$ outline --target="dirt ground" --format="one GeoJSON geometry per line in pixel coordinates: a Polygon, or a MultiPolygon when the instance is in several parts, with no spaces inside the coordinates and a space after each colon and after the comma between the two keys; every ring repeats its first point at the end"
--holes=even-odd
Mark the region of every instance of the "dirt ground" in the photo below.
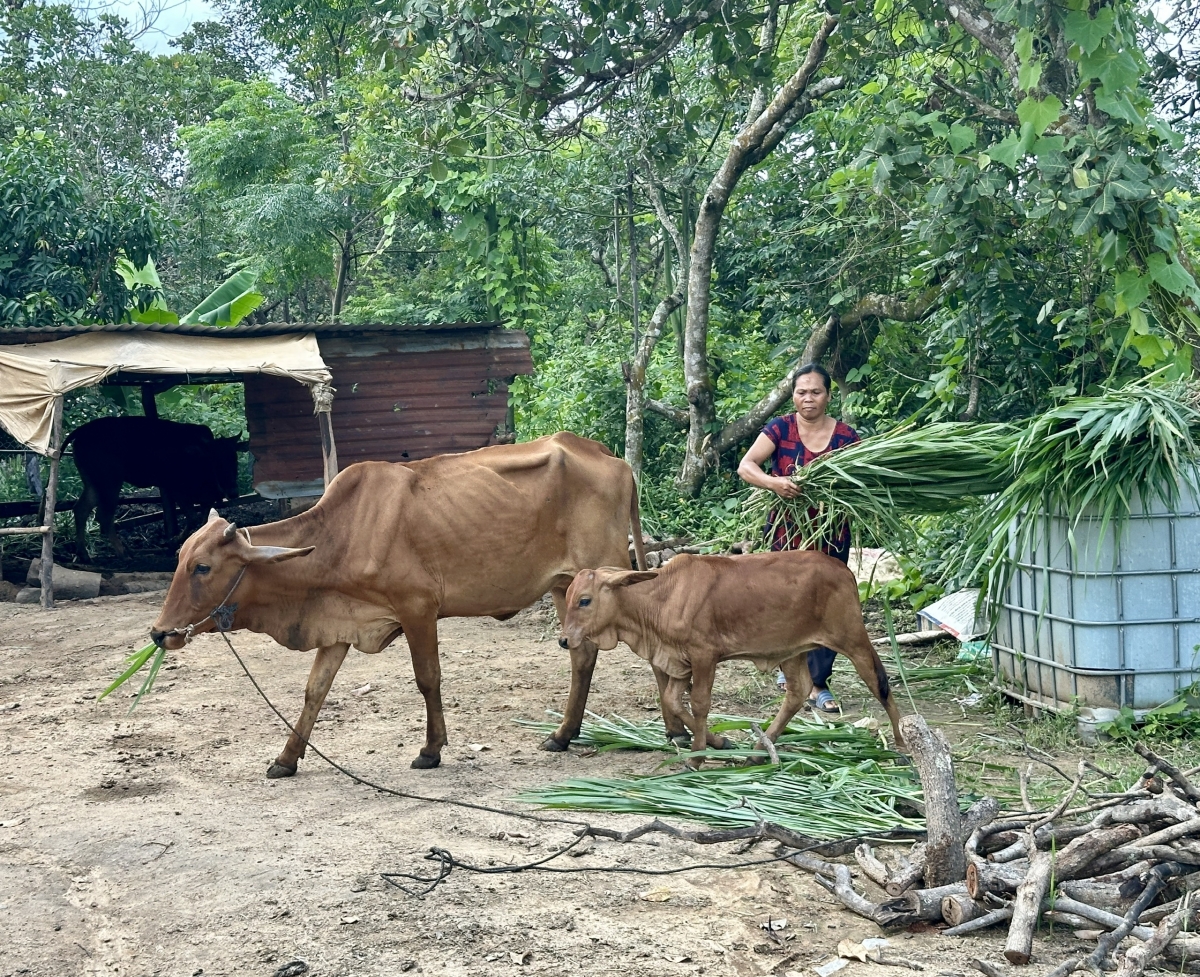
{"type": "MultiPolygon", "coordinates": [[[[415,900],[387,883],[380,873],[429,871],[423,855],[434,845],[479,864],[529,862],[570,840],[570,829],[387,796],[352,782],[311,756],[295,778],[271,781],[263,776],[286,736],[217,636],[207,635],[170,657],[156,688],[131,715],[124,690],[102,703],[95,700],[130,650],[142,646],[163,595],[152,592],[64,604],[48,614],[31,605],[0,605],[0,975],[299,975],[303,960],[313,975],[473,974],[648,975],[806,973],[833,955],[840,939],[881,935],[874,925],[843,910],[803,871],[779,864],[745,869],[709,869],[662,877],[602,873],[478,875],[457,871],[429,897],[415,900]],[[788,921],[773,937],[762,927],[770,919],[788,921]]],[[[424,716],[403,640],[376,657],[350,653],[316,727],[314,743],[367,778],[404,790],[527,810],[512,799],[521,789],[574,776],[621,776],[652,772],[664,755],[538,751],[539,735],[515,723],[564,705],[569,665],[545,616],[530,611],[509,622],[453,619],[441,623],[443,685],[450,739],[439,770],[409,769],[423,738],[424,716]]],[[[751,853],[661,839],[652,845],[599,842],[584,856],[559,860],[569,869],[608,866],[656,868],[770,857],[773,845],[751,853]]],[[[656,711],[653,679],[646,665],[620,647],[601,656],[589,707],[638,719],[656,711]]],[[[270,697],[291,717],[298,712],[311,655],[286,651],[265,637],[240,632],[233,641],[270,697]]],[[[927,932],[891,937],[895,953],[924,964],[929,975],[964,975],[971,956],[998,956],[1002,933],[958,940],[927,932]]],[[[755,678],[728,666],[721,673],[715,709],[743,712],[755,678]]],[[[581,813],[595,823],[628,828],[644,818],[581,813]]],[[[862,977],[879,965],[853,962],[841,974],[862,977]]],[[[854,689],[847,705],[881,717],[854,689]]]]}

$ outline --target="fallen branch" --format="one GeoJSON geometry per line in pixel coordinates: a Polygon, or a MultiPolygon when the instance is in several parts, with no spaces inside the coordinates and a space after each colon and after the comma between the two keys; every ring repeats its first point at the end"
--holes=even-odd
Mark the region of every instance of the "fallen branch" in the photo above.
{"type": "Polygon", "coordinates": [[[1131,947],[1125,954],[1118,969],[1116,977],[1141,977],[1148,963],[1155,957],[1162,953],[1180,931],[1184,915],[1188,912],[1188,906],[1181,905],[1173,914],[1162,921],[1153,934],[1142,946],[1131,947]]]}
{"type": "Polygon", "coordinates": [[[1009,906],[997,909],[977,918],[946,930],[942,932],[944,936],[962,936],[997,925],[1011,919],[1013,909],[1009,906]]]}
{"type": "Polygon", "coordinates": [[[1191,801],[1196,802],[1200,801],[1200,791],[1195,787],[1181,770],[1140,742],[1135,742],[1134,748],[1137,753],[1170,778],[1191,801]]]}
{"type": "Polygon", "coordinates": [[[855,848],[854,855],[856,861],[865,875],[882,888],[886,888],[890,874],[889,870],[874,854],[870,844],[864,843],[855,848]]]}

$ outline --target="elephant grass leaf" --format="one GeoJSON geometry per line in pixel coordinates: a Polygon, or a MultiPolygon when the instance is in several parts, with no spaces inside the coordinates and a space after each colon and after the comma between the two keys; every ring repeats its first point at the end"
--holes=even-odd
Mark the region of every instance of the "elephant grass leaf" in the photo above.
{"type": "Polygon", "coordinates": [[[153,685],[165,656],[165,649],[152,643],[129,656],[126,661],[127,667],[98,697],[98,702],[124,684],[138,672],[153,658],[148,672],[131,706],[131,712],[153,685]]]}

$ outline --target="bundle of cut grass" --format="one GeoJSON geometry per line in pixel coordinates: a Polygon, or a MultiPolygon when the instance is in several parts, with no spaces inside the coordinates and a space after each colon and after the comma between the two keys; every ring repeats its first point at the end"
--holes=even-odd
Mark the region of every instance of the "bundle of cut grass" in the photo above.
{"type": "Polygon", "coordinates": [[[897,828],[923,829],[923,822],[900,812],[901,804],[915,810],[921,799],[921,786],[909,768],[888,767],[871,760],[846,764],[815,772],[801,761],[781,765],[715,769],[627,779],[578,778],[524,792],[518,799],[544,807],[661,816],[679,816],[720,828],[745,827],[766,820],[818,839],[831,839],[897,828]]]}
{"type": "Polygon", "coordinates": [[[1010,481],[1011,456],[1021,431],[1007,424],[941,422],[919,428],[907,427],[871,437],[818,458],[793,474],[792,479],[801,489],[799,497],[785,500],[768,491],[756,491],[742,508],[748,523],[756,527],[768,523],[772,534],[783,525],[795,548],[806,548],[836,536],[848,518],[857,529],[866,529],[877,539],[904,540],[910,532],[902,520],[905,515],[938,514],[963,508],[970,501],[1001,491],[1010,481]]]}
{"type": "Polygon", "coordinates": [[[949,562],[947,576],[984,580],[994,608],[1007,585],[1013,569],[1011,555],[1029,552],[1043,528],[1034,516],[1041,511],[1067,517],[1069,545],[1075,549],[1075,531],[1084,515],[1097,519],[1100,538],[1111,523],[1119,534],[1137,498],[1145,505],[1156,500],[1173,509],[1182,485],[1197,491],[1197,465],[1200,461],[1200,392],[1182,382],[1164,383],[1150,379],[1093,397],[1073,398],[1032,419],[1012,449],[1008,484],[984,505],[949,562]]]}

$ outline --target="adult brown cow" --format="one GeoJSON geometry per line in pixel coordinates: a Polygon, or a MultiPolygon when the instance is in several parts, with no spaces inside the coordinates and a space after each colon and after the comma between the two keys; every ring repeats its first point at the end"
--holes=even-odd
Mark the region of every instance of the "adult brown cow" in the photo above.
{"type": "MultiPolygon", "coordinates": [[[[605,564],[629,566],[627,530],[631,523],[639,565],[645,566],[635,485],[630,468],[602,445],[566,432],[522,444],[494,446],[402,464],[367,462],[349,466],[336,477],[315,507],[293,518],[247,530],[234,527],[213,512],[207,524],[186,541],[152,638],[169,649],[182,647],[189,636],[215,629],[217,620],[233,611],[225,626],[268,634],[291,650],[318,650],[307,683],[304,708],[284,749],[268,770],[268,777],[293,776],[327,692],[351,644],[366,653],[378,653],[401,634],[406,634],[417,683],[427,709],[427,738],[412,767],[435,768],[447,739],[440,693],[437,618],[484,615],[506,620],[550,591],[563,621],[565,591],[580,568],[605,564]]],[[[543,747],[562,751],[579,731],[596,654],[572,654],[572,680],[565,719],[543,747]]]]}
{"type": "Polygon", "coordinates": [[[685,735],[685,724],[692,732],[692,742],[720,748],[724,742],[708,731],[707,721],[716,666],[727,660],[749,660],[761,669],[780,667],[787,679],[787,695],[766,735],[774,741],[806,701],[812,686],[806,652],[823,645],[846,656],[889,715],[898,748],[905,746],[887,675],[864,627],[855,578],[841,562],[816,551],[786,551],[732,557],[680,555],[660,571],[633,571],[607,567],[579,572],[567,592],[567,608],[562,647],[608,651],[622,641],[651,664],[656,677],[668,736],[674,740],[685,735]],[[690,714],[682,702],[690,681],[690,714]]]}

